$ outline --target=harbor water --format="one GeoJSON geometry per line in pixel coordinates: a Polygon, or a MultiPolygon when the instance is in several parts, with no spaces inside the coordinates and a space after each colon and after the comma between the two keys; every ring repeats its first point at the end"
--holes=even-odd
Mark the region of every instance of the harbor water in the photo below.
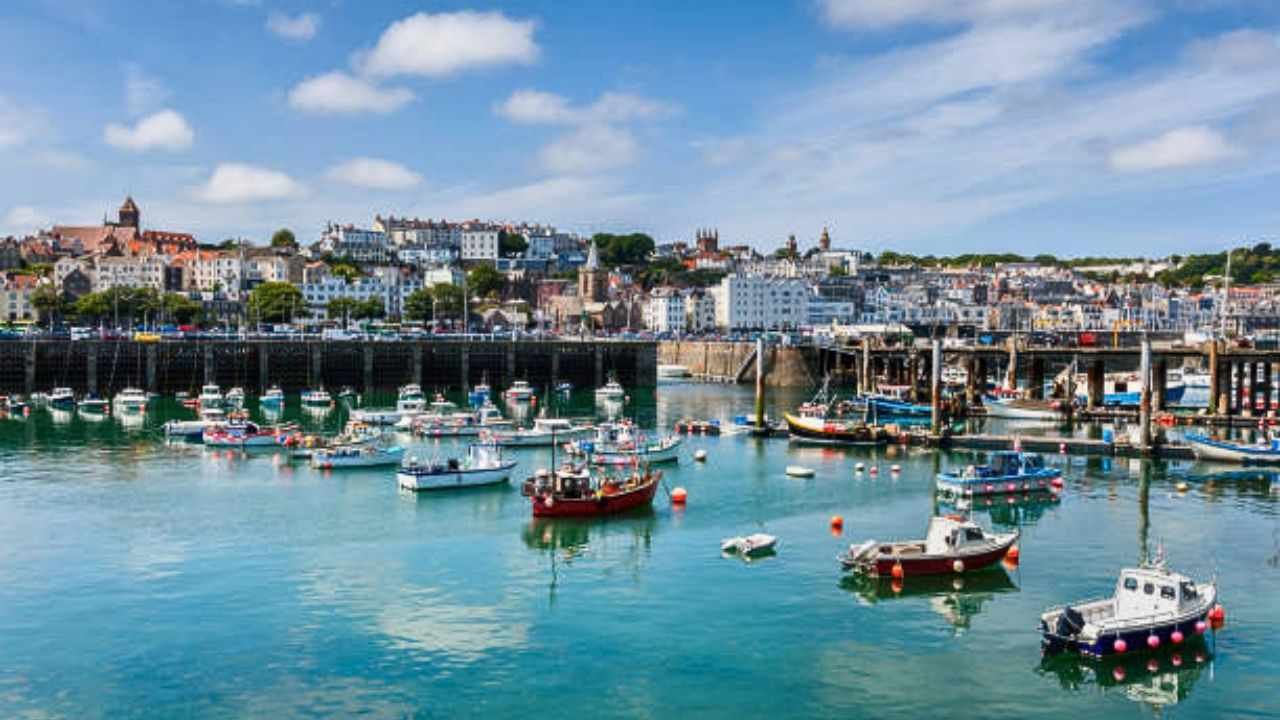
{"type": "MultiPolygon", "coordinates": [[[[604,520],[533,520],[517,481],[551,461],[549,449],[510,450],[520,463],[510,486],[412,495],[397,488],[391,468],[317,471],[270,450],[245,453],[164,442],[159,424],[191,413],[165,400],[137,424],[35,410],[26,418],[0,421],[0,717],[136,718],[313,717],[1014,717],[1272,717],[1280,715],[1280,490],[1276,474],[1224,466],[1053,456],[1066,475],[1061,500],[978,505],[974,518],[997,529],[1022,528],[1020,565],[894,586],[844,577],[835,556],[852,542],[922,537],[931,513],[956,511],[934,498],[933,474],[979,456],[911,448],[837,449],[733,435],[686,438],[679,465],[669,466],[652,511],[604,520]],[[1136,564],[1160,544],[1174,570],[1219,582],[1227,623],[1206,645],[1111,667],[1041,657],[1037,615],[1049,606],[1111,594],[1118,569],[1136,564]],[[749,562],[720,555],[721,539],[755,532],[780,537],[776,555],[749,562]],[[667,491],[685,487],[688,506],[672,507],[667,491]],[[815,469],[812,478],[787,478],[788,464],[815,469]],[[830,530],[831,516],[843,516],[843,533],[830,530]],[[858,461],[880,472],[854,473],[858,461]]],[[[729,418],[751,412],[751,391],[731,386],[663,385],[614,409],[648,427],[670,428],[679,418],[729,418]]],[[[466,440],[420,440],[405,436],[410,455],[462,455],[466,440]]],[[[313,429],[338,429],[345,411],[301,417],[295,396],[284,413],[313,429]]],[[[559,407],[566,416],[597,413],[590,390],[559,407]]],[[[772,417],[806,398],[782,393],[769,399],[772,417]]]]}

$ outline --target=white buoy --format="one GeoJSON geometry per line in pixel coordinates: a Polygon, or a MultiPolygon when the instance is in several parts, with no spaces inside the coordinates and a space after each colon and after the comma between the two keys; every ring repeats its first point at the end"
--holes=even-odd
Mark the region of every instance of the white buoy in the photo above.
{"type": "Polygon", "coordinates": [[[857,462],[854,468],[855,472],[859,473],[864,472],[865,466],[863,462],[857,462]]]}
{"type": "Polygon", "coordinates": [[[786,475],[793,477],[811,477],[816,473],[813,469],[801,466],[791,465],[793,466],[787,466],[785,470],[786,475]]]}
{"type": "Polygon", "coordinates": [[[699,449],[694,453],[694,457],[695,461],[702,462],[706,461],[707,457],[707,451],[704,449],[699,449]]]}
{"type": "Polygon", "coordinates": [[[895,464],[891,466],[891,472],[895,474],[899,473],[901,472],[901,468],[899,464],[895,464]]]}

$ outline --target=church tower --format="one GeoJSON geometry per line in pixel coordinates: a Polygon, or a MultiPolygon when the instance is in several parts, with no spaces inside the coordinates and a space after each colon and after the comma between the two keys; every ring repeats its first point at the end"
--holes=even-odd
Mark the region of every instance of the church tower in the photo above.
{"type": "Polygon", "coordinates": [[[117,225],[121,227],[131,227],[136,230],[140,229],[140,210],[130,195],[119,208],[117,225]]]}
{"type": "Polygon", "coordinates": [[[586,263],[578,271],[578,293],[583,302],[602,302],[607,300],[608,286],[608,272],[601,269],[598,248],[593,239],[590,247],[586,263]]]}
{"type": "Polygon", "coordinates": [[[819,247],[822,252],[830,252],[831,241],[827,227],[824,226],[819,239],[819,247]]]}

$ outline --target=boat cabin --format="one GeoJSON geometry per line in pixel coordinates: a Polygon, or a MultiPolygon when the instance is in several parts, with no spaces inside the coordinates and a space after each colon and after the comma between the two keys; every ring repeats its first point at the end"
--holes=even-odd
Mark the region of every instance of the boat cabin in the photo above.
{"type": "Polygon", "coordinates": [[[989,465],[994,476],[1009,476],[1033,473],[1044,468],[1044,460],[1040,455],[1013,451],[997,452],[992,457],[989,465]]]}
{"type": "Polygon", "coordinates": [[[991,540],[982,528],[972,521],[950,515],[931,517],[925,542],[925,553],[932,555],[948,555],[969,546],[990,544],[991,540]]]}
{"type": "Polygon", "coordinates": [[[1142,567],[1123,569],[1116,585],[1114,600],[1115,616],[1119,618],[1149,616],[1155,614],[1176,613],[1185,608],[1194,606],[1200,602],[1200,593],[1195,582],[1184,576],[1159,567],[1142,567]]]}
{"type": "Polygon", "coordinates": [[[572,424],[569,420],[562,418],[545,418],[541,417],[534,420],[534,429],[545,432],[565,432],[575,430],[572,424]]]}

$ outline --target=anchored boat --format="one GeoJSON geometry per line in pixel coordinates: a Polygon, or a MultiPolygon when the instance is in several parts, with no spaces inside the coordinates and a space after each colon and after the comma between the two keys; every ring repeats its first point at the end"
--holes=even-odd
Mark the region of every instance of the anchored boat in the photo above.
{"type": "Polygon", "coordinates": [[[329,469],[390,466],[399,465],[405,451],[403,447],[396,446],[383,448],[367,444],[357,444],[318,449],[311,454],[310,466],[319,469],[329,469]]]}
{"type": "Polygon", "coordinates": [[[959,496],[972,496],[1043,491],[1050,491],[1061,478],[1061,470],[1045,466],[1043,457],[1038,454],[1013,451],[1000,451],[992,454],[990,464],[984,465],[969,465],[962,469],[945,471],[937,475],[937,487],[941,493],[959,496]]]}
{"type": "Polygon", "coordinates": [[[931,517],[925,539],[885,543],[869,540],[859,545],[854,545],[838,557],[843,569],[875,577],[899,577],[936,574],[959,574],[985,568],[1001,560],[1018,540],[1020,532],[1002,533],[989,533],[972,521],[957,515],[931,517]]]}
{"type": "Polygon", "coordinates": [[[616,514],[651,505],[662,473],[648,469],[636,469],[622,476],[594,475],[585,465],[577,466],[567,465],[556,471],[540,470],[523,484],[522,493],[531,499],[532,514],[536,517],[586,516],[603,516],[616,514]]]}
{"type": "Polygon", "coordinates": [[[1022,420],[1056,420],[1060,414],[1057,403],[1051,401],[1015,398],[997,398],[993,396],[987,396],[984,400],[984,406],[987,416],[1007,419],[1022,420]]]}
{"type": "Polygon", "coordinates": [[[595,395],[596,399],[601,401],[608,400],[623,400],[625,397],[625,390],[621,384],[615,379],[610,379],[605,385],[595,390],[595,395]]]}
{"type": "Polygon", "coordinates": [[[140,389],[132,388],[126,388],[118,393],[113,400],[113,405],[117,411],[127,413],[139,413],[146,411],[148,404],[148,398],[146,393],[140,389]]]}
{"type": "Polygon", "coordinates": [[[397,481],[400,487],[415,491],[482,486],[506,482],[517,463],[513,460],[504,460],[498,447],[488,444],[474,444],[469,446],[467,456],[462,460],[451,458],[443,462],[431,460],[423,462],[412,456],[397,471],[397,481]]]}
{"type": "Polygon", "coordinates": [[[505,392],[505,397],[510,401],[529,401],[534,395],[533,389],[527,381],[523,380],[515,380],[512,384],[505,392]]]}
{"type": "Polygon", "coordinates": [[[293,426],[285,426],[264,428],[252,422],[244,421],[214,424],[207,423],[202,435],[202,440],[205,445],[211,447],[250,448],[269,448],[281,446],[294,428],[293,426]]]}
{"type": "Polygon", "coordinates": [[[560,442],[572,440],[582,436],[590,431],[590,427],[571,424],[570,420],[559,418],[536,418],[533,427],[528,429],[500,430],[494,432],[494,440],[498,445],[512,447],[548,447],[560,442]]]}
{"type": "Polygon", "coordinates": [[[1166,645],[1175,646],[1206,631],[1217,597],[1216,583],[1199,583],[1181,574],[1168,570],[1160,558],[1155,563],[1121,570],[1112,597],[1084,601],[1048,610],[1041,615],[1042,646],[1046,653],[1076,653],[1091,660],[1143,650],[1154,650],[1166,645]]]}
{"type": "Polygon", "coordinates": [[[73,410],[76,406],[76,399],[72,389],[65,387],[59,387],[53,389],[48,398],[48,405],[53,408],[63,410],[73,410]]]}
{"type": "Polygon", "coordinates": [[[889,441],[890,435],[883,427],[869,424],[858,420],[838,420],[801,416],[785,412],[784,417],[792,439],[798,441],[825,444],[854,445],[874,445],[883,444],[889,441]]]}
{"type": "Polygon", "coordinates": [[[1251,444],[1215,439],[1203,434],[1191,433],[1185,435],[1185,439],[1197,459],[1252,464],[1280,464],[1280,439],[1274,438],[1262,443],[1251,444]]]}
{"type": "Polygon", "coordinates": [[[273,385],[260,397],[259,402],[263,408],[277,410],[282,408],[285,401],[285,397],[283,391],[277,386],[273,385]]]}
{"type": "Polygon", "coordinates": [[[604,423],[597,426],[595,436],[590,440],[576,440],[568,442],[565,449],[571,454],[586,457],[595,465],[621,465],[678,461],[678,455],[682,440],[677,436],[669,436],[650,441],[630,422],[604,423]]]}

